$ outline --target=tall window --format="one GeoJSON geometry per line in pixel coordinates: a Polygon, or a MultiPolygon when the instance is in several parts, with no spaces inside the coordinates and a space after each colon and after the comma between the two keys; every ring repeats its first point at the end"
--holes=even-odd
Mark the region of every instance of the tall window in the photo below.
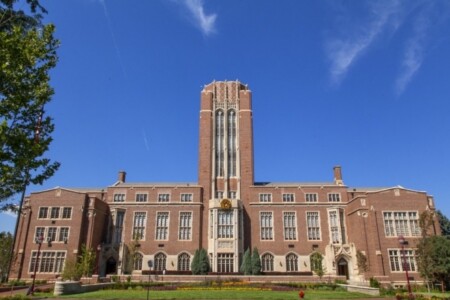
{"type": "Polygon", "coordinates": [[[260,212],[260,224],[261,240],[273,240],[273,221],[272,212],[260,212]]]}
{"type": "Polygon", "coordinates": [[[123,227],[125,212],[123,211],[118,211],[116,217],[116,221],[114,231],[114,242],[118,244],[122,242],[122,237],[123,227]]]}
{"type": "Polygon", "coordinates": [[[218,238],[233,238],[233,230],[234,216],[233,211],[227,211],[219,210],[218,213],[218,238]]]}
{"type": "Polygon", "coordinates": [[[284,232],[284,236],[285,240],[296,240],[296,217],[295,212],[284,212],[283,217],[284,232]]]}
{"type": "Polygon", "coordinates": [[[215,136],[215,176],[218,177],[222,177],[224,173],[224,114],[222,110],[218,110],[216,113],[215,136]]]}
{"type": "Polygon", "coordinates": [[[404,249],[405,261],[404,261],[402,256],[403,256],[402,250],[398,249],[388,250],[389,256],[391,271],[405,271],[405,268],[409,271],[415,272],[417,270],[416,266],[415,255],[414,250],[408,249],[404,249]]]}
{"type": "Polygon", "coordinates": [[[401,235],[406,236],[420,236],[421,230],[419,225],[418,212],[384,212],[383,215],[384,219],[385,231],[385,236],[397,236],[401,235]]]}
{"type": "Polygon", "coordinates": [[[319,212],[316,211],[306,212],[306,223],[308,227],[308,240],[313,241],[320,240],[320,227],[319,216],[319,212]]]}
{"type": "Polygon", "coordinates": [[[191,238],[192,218],[192,213],[190,212],[180,212],[179,227],[179,237],[178,235],[179,240],[190,240],[191,238]]]}
{"type": "Polygon", "coordinates": [[[56,239],[57,227],[49,227],[48,230],[47,236],[47,240],[48,242],[52,242],[56,241],[56,239]]]}
{"type": "Polygon", "coordinates": [[[338,222],[337,211],[330,211],[329,214],[329,218],[331,235],[332,243],[334,244],[338,244],[340,243],[339,230],[338,222]]]}
{"type": "Polygon", "coordinates": [[[70,219],[71,217],[72,212],[72,208],[70,207],[63,207],[63,211],[62,218],[65,219],[70,219]]]}
{"type": "Polygon", "coordinates": [[[316,193],[306,193],[305,196],[305,201],[308,202],[318,202],[318,194],[316,193]]]}
{"type": "Polygon", "coordinates": [[[186,253],[180,253],[182,254],[178,255],[178,261],[177,270],[180,271],[189,271],[190,269],[190,255],[186,253]]]}
{"type": "Polygon", "coordinates": [[[133,230],[133,239],[136,240],[143,240],[145,235],[146,217],[146,213],[144,212],[136,212],[134,213],[133,230]]]}
{"type": "Polygon", "coordinates": [[[143,255],[141,253],[137,253],[134,255],[133,262],[133,269],[136,270],[142,270],[143,259],[143,255]]]}
{"type": "Polygon", "coordinates": [[[63,268],[66,255],[66,251],[41,251],[37,266],[36,266],[37,256],[37,251],[32,251],[32,253],[29,268],[30,273],[34,272],[35,266],[38,273],[61,273],[63,268]]]}
{"type": "Polygon", "coordinates": [[[50,218],[52,219],[56,219],[59,218],[60,208],[58,207],[52,207],[51,210],[51,214],[50,218]]]}
{"type": "Polygon", "coordinates": [[[294,202],[294,194],[290,193],[286,193],[282,195],[282,198],[283,202],[294,202]]]}
{"type": "Polygon", "coordinates": [[[157,213],[156,226],[156,240],[167,240],[168,236],[168,226],[169,212],[159,212],[157,213]]]}
{"type": "Polygon", "coordinates": [[[144,193],[137,193],[135,196],[135,201],[138,202],[147,202],[148,195],[144,193]]]}
{"type": "Polygon", "coordinates": [[[261,259],[261,270],[264,272],[269,272],[274,271],[274,257],[272,254],[268,253],[267,253],[263,255],[261,259]]]}
{"type": "Polygon", "coordinates": [[[61,227],[59,231],[59,236],[58,241],[61,242],[67,242],[69,234],[69,227],[61,227]]]}
{"type": "Polygon", "coordinates": [[[298,258],[296,254],[291,253],[286,256],[286,271],[289,272],[293,272],[298,271],[298,258]]]}
{"type": "Polygon", "coordinates": [[[219,273],[229,273],[234,272],[234,255],[231,253],[219,253],[217,256],[217,268],[219,273]]]}
{"type": "Polygon", "coordinates": [[[166,255],[162,253],[159,253],[155,255],[154,259],[155,263],[154,261],[155,270],[158,271],[162,271],[166,269],[166,255]]]}
{"type": "Polygon", "coordinates": [[[45,227],[36,227],[35,241],[36,243],[36,239],[42,236],[43,237],[45,238],[45,227]]]}
{"type": "Polygon", "coordinates": [[[48,216],[48,207],[40,207],[39,209],[39,213],[38,218],[41,219],[46,219],[48,216]]]}
{"type": "Polygon", "coordinates": [[[228,176],[231,177],[235,177],[236,175],[236,114],[234,110],[229,110],[228,113],[228,146],[227,144],[228,150],[228,176]]]}
{"type": "Polygon", "coordinates": [[[333,244],[341,244],[345,243],[345,237],[344,216],[343,211],[339,209],[334,209],[336,210],[330,210],[329,213],[329,221],[331,240],[333,244]]]}

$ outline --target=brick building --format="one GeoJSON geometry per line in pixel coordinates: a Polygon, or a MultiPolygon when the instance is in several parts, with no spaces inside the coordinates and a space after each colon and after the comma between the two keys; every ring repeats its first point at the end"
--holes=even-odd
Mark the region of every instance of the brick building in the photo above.
{"type": "MultiPolygon", "coordinates": [[[[357,188],[345,186],[339,165],[333,168],[333,181],[320,183],[260,183],[254,181],[253,155],[252,94],[246,85],[233,81],[210,83],[201,92],[198,183],[139,183],[126,181],[126,172],[120,171],[116,182],[108,187],[88,190],[59,188],[33,193],[26,198],[24,213],[20,220],[13,266],[10,278],[30,279],[35,268],[38,245],[35,240],[39,235],[45,238],[37,264],[37,278],[51,279],[59,276],[65,261],[78,255],[83,244],[96,250],[99,274],[138,274],[149,269],[147,262],[152,261],[154,270],[186,274],[196,249],[205,248],[210,256],[212,271],[216,273],[238,273],[243,254],[247,248],[258,248],[264,274],[297,274],[311,271],[310,255],[316,251],[322,254],[326,275],[343,275],[353,281],[374,276],[381,281],[400,282],[404,280],[404,268],[408,267],[412,277],[419,280],[414,254],[414,246],[420,237],[419,216],[423,211],[435,211],[433,200],[426,192],[410,190],[399,186],[384,188],[357,188]],[[403,262],[398,239],[402,234],[408,241],[403,262]],[[357,254],[366,258],[367,272],[359,272],[357,254]]],[[[431,229],[435,235],[441,233],[436,222],[431,229]]]]}

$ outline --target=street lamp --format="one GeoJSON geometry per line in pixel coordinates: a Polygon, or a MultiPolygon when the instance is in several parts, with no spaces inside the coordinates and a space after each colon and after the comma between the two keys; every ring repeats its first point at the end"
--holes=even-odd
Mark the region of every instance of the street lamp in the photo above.
{"type": "Polygon", "coordinates": [[[97,261],[96,266],[97,272],[96,272],[99,278],[100,276],[100,252],[102,248],[102,245],[100,244],[99,243],[96,249],[97,251],[97,255],[96,257],[97,261]]]}
{"type": "Polygon", "coordinates": [[[411,290],[411,286],[410,284],[408,271],[409,267],[409,264],[407,264],[404,247],[404,245],[407,245],[408,243],[405,239],[403,235],[399,235],[398,238],[399,243],[401,246],[402,264],[403,268],[405,271],[406,278],[408,291],[409,297],[409,299],[413,299],[414,297],[411,290]]]}
{"type": "Polygon", "coordinates": [[[34,272],[33,277],[32,284],[30,288],[27,293],[27,295],[32,295],[34,294],[34,290],[36,275],[37,270],[39,263],[39,259],[41,247],[44,240],[44,239],[43,235],[41,235],[37,237],[36,236],[35,240],[38,245],[38,250],[36,259],[34,267],[34,272]]]}
{"type": "Polygon", "coordinates": [[[147,300],[149,300],[149,291],[150,287],[151,271],[153,266],[153,262],[152,260],[148,260],[148,264],[149,270],[148,274],[149,274],[148,280],[147,291],[147,300]]]}

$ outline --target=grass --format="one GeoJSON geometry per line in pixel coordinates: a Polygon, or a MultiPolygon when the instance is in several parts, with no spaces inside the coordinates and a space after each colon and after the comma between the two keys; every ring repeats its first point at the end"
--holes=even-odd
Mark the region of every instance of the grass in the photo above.
{"type": "MultiPolygon", "coordinates": [[[[229,299],[238,300],[242,299],[265,300],[280,300],[299,299],[298,291],[268,291],[260,290],[250,291],[228,290],[185,290],[163,291],[154,291],[150,290],[149,297],[150,300],[159,299],[229,299]]],[[[147,290],[100,290],[98,291],[80,294],[76,294],[64,296],[60,296],[61,298],[80,299],[147,299],[147,290]]],[[[326,299],[353,299],[370,298],[370,296],[356,293],[351,293],[344,291],[307,291],[305,293],[305,300],[326,299]]],[[[38,296],[52,297],[49,294],[35,294],[38,296]]]]}

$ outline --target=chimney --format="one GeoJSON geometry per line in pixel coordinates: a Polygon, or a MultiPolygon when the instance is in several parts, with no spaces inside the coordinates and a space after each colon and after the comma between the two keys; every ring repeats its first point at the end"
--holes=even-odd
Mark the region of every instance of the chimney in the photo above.
{"type": "Polygon", "coordinates": [[[343,185],[342,174],[341,170],[341,166],[336,166],[332,169],[334,170],[334,180],[335,184],[339,185],[343,185]]]}
{"type": "Polygon", "coordinates": [[[126,180],[126,172],[124,171],[119,171],[118,176],[118,181],[122,183],[124,183],[126,180]]]}

